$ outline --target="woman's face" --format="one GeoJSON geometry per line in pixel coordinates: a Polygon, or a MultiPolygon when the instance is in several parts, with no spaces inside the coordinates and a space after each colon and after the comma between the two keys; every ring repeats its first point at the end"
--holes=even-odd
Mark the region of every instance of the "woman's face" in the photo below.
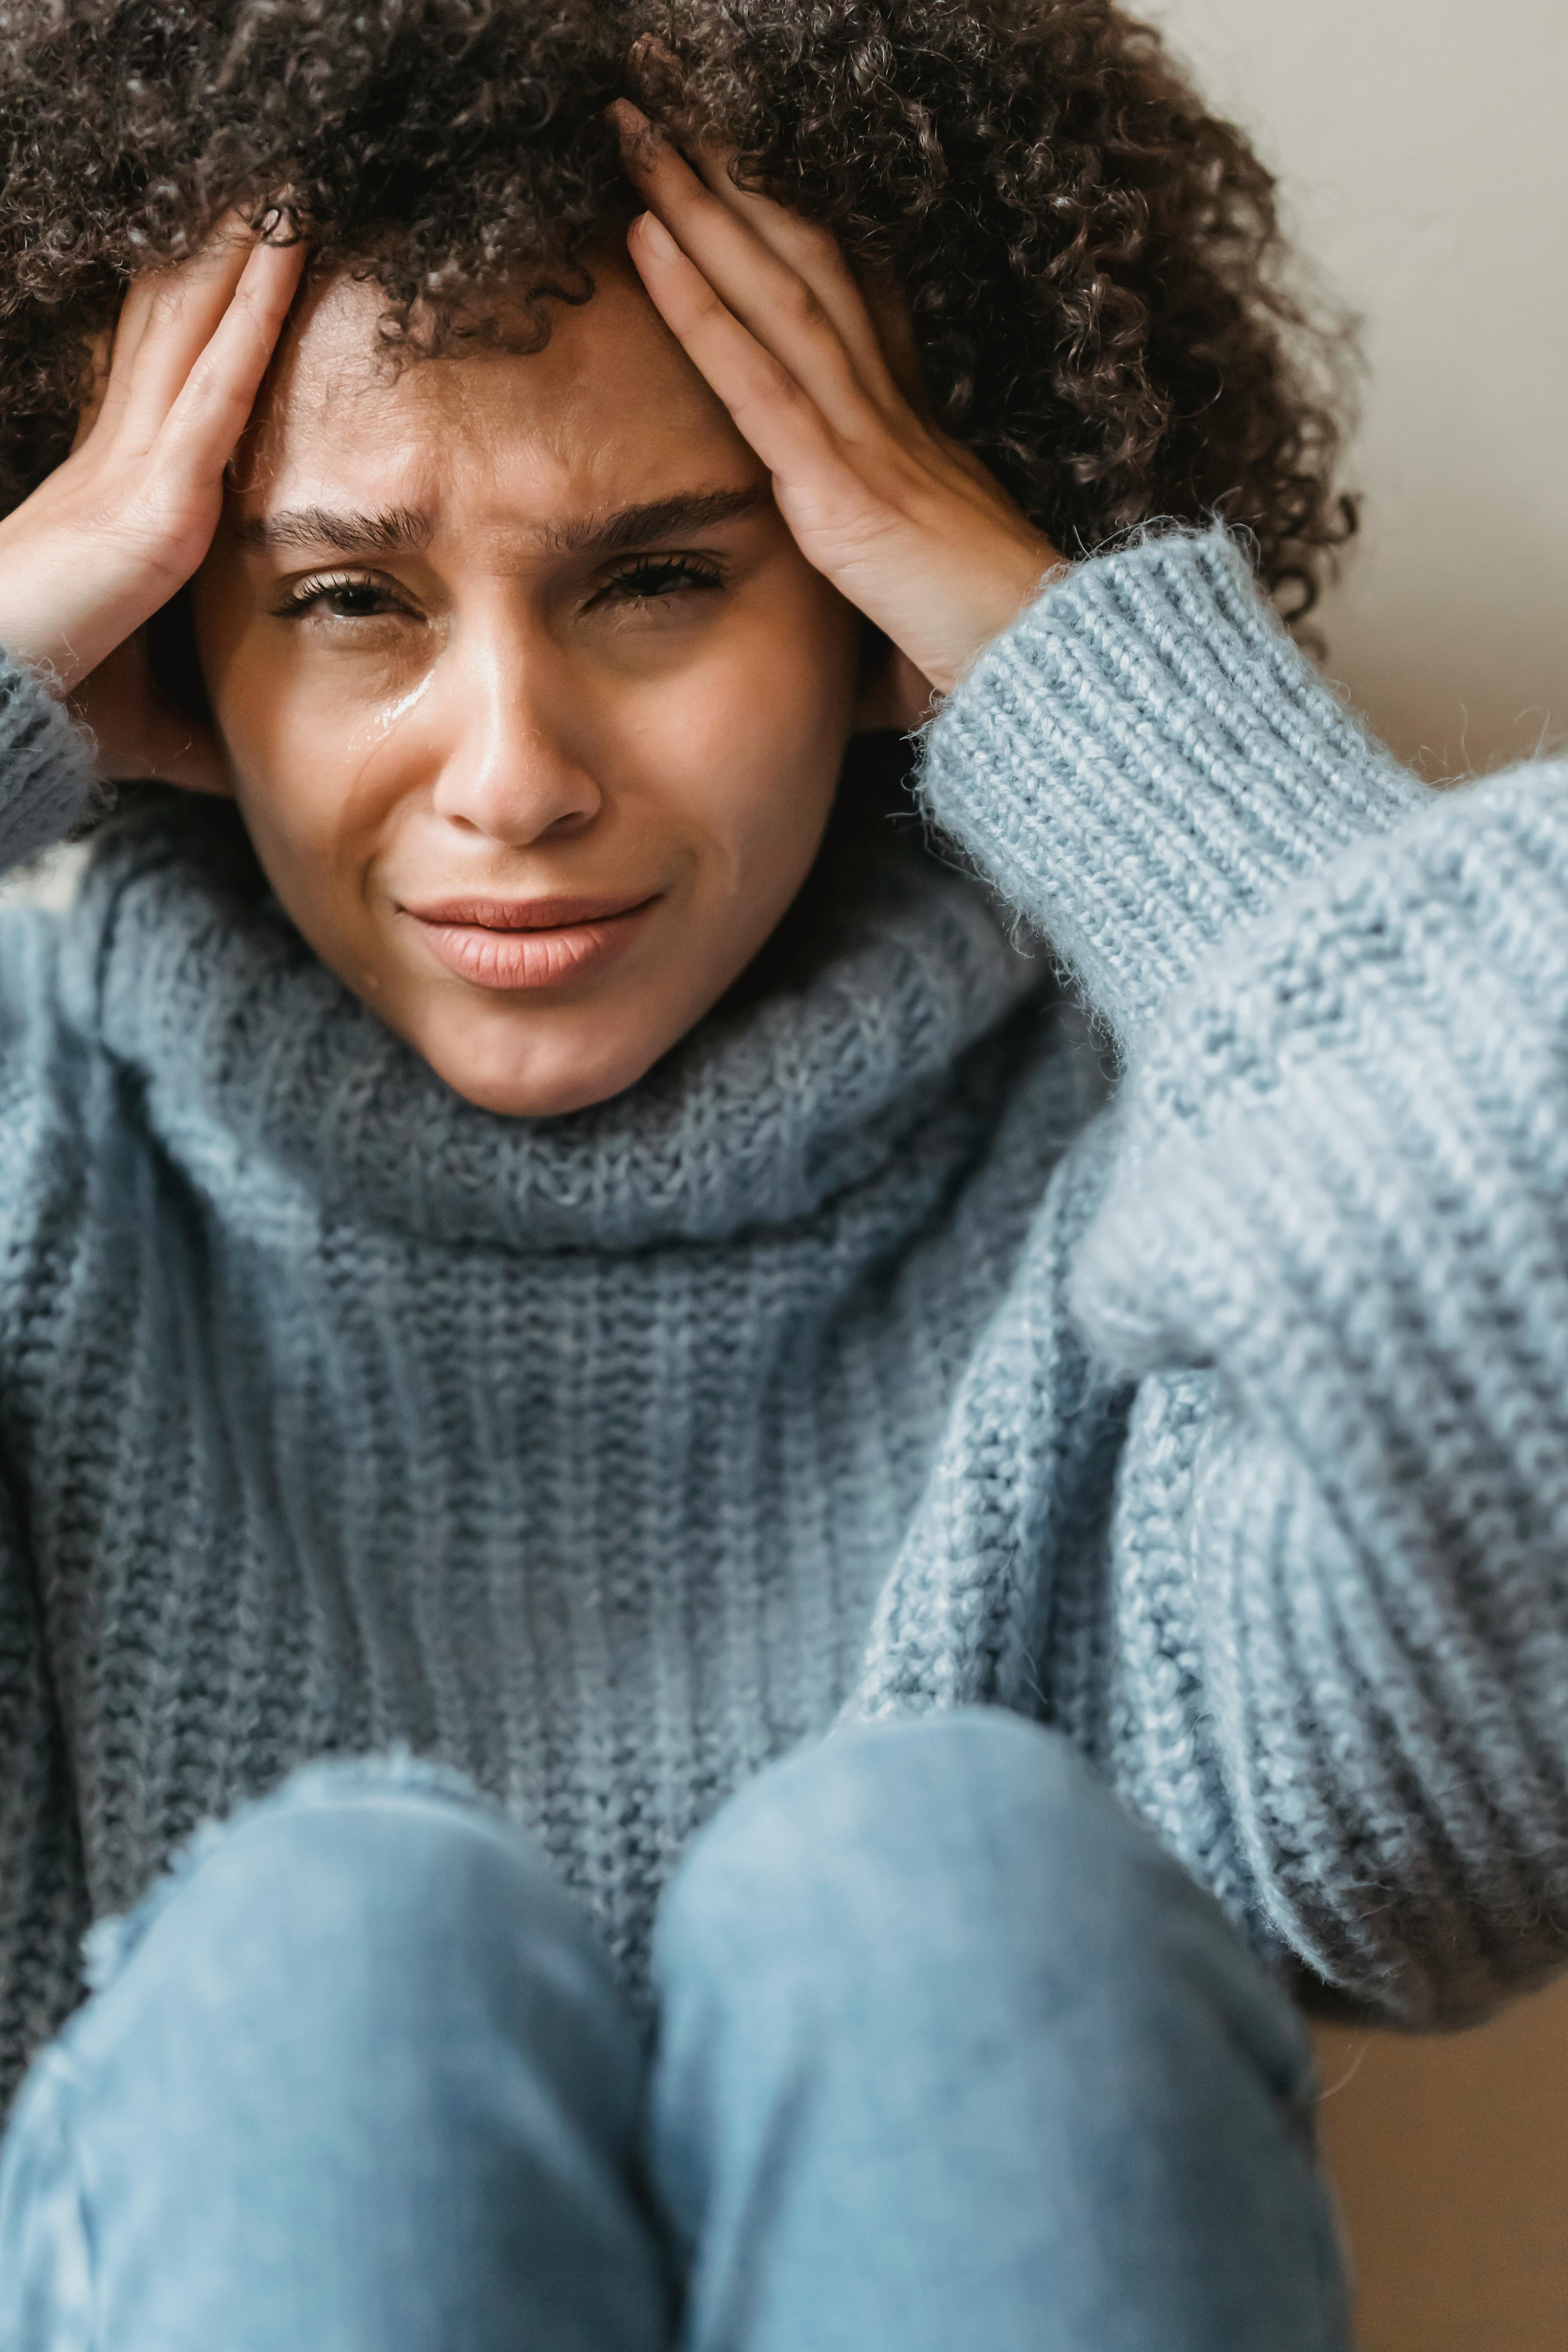
{"type": "Polygon", "coordinates": [[[239,807],[276,895],[321,959],[462,1096],[507,1115],[563,1114],[630,1086],[715,1003],[763,944],[796,894],[821,841],[852,722],[860,639],[858,616],[804,560],[771,500],[767,475],[658,319],[626,263],[611,259],[585,307],[552,306],[553,334],[543,352],[419,362],[392,374],[376,351],[377,292],[339,280],[312,297],[289,332],[238,461],[220,530],[194,589],[197,646],[239,807]]]}

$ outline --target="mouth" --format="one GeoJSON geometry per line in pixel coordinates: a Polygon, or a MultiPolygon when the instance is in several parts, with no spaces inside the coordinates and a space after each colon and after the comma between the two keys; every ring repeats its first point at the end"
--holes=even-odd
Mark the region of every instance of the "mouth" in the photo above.
{"type": "Polygon", "coordinates": [[[475,985],[502,992],[543,990],[560,986],[602,970],[630,944],[659,898],[656,894],[637,899],[553,897],[520,900],[458,897],[423,906],[403,906],[399,910],[419,925],[426,945],[447,970],[475,985]]]}

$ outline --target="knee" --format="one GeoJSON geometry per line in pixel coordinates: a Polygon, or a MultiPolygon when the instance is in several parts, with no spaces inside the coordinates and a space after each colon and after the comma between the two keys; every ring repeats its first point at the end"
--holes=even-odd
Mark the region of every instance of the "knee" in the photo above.
{"type": "Polygon", "coordinates": [[[910,1973],[962,1979],[1008,1971],[1079,1986],[1097,1972],[1122,1982],[1167,1965],[1174,1950],[1209,1956],[1236,1941],[1215,1908],[1096,1778],[1066,1738],[999,1710],[977,1710],[837,1732],[768,1770],[722,1810],[695,1844],[667,1901],[658,1946],[661,1972],[700,1960],[753,1979],[763,1969],[827,1969],[889,1989],[910,1973]]]}
{"type": "Polygon", "coordinates": [[[458,1997],[497,2008],[524,1979],[600,1966],[585,1920],[531,1842],[457,1778],[398,1762],[370,1760],[314,1765],[230,1819],[205,1828],[140,1907],[100,1939],[94,1971],[106,2030],[174,2004],[189,2027],[310,2012],[315,2035],[330,2029],[346,2046],[376,2040],[458,1997]]]}

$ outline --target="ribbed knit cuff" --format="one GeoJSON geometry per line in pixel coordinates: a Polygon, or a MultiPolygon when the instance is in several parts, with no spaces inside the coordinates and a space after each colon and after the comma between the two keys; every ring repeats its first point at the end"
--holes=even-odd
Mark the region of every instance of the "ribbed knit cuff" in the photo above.
{"type": "Polygon", "coordinates": [[[33,672],[0,651],[0,875],[16,868],[63,838],[86,815],[96,786],[89,743],[33,672]]]}
{"type": "Polygon", "coordinates": [[[1292,642],[1258,591],[1240,549],[1219,529],[1202,535],[1173,530],[1058,575],[1008,632],[989,647],[927,733],[921,789],[928,814],[1073,970],[1091,1005],[1128,1040],[1205,955],[1298,877],[1362,835],[1388,829],[1427,799],[1426,790],[1371,740],[1292,642]]]}

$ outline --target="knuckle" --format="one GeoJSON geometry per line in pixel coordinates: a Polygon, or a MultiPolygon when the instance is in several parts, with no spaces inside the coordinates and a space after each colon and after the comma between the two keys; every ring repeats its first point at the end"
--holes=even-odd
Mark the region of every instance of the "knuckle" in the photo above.
{"type": "Polygon", "coordinates": [[[819,331],[825,322],[826,314],[815,290],[804,278],[793,272],[784,290],[783,305],[795,328],[810,332],[819,331]]]}
{"type": "Polygon", "coordinates": [[[724,315],[725,308],[714,289],[701,271],[696,271],[691,294],[693,310],[705,320],[718,320],[724,315]]]}
{"type": "Polygon", "coordinates": [[[198,405],[211,400],[223,387],[223,371],[221,362],[210,346],[199,354],[190,368],[184,389],[192,403],[198,405]]]}
{"type": "Polygon", "coordinates": [[[851,276],[843,250],[832,230],[820,223],[801,219],[798,225],[799,249],[803,256],[808,257],[815,271],[823,271],[841,278],[851,276]]]}
{"type": "Polygon", "coordinates": [[[192,502],[186,481],[173,474],[151,473],[121,510],[114,526],[117,535],[143,550],[149,561],[159,567],[190,536],[192,502]]]}
{"type": "Polygon", "coordinates": [[[796,379],[784,362],[769,352],[764,355],[760,373],[763,387],[772,401],[795,408],[808,404],[796,379]]]}

